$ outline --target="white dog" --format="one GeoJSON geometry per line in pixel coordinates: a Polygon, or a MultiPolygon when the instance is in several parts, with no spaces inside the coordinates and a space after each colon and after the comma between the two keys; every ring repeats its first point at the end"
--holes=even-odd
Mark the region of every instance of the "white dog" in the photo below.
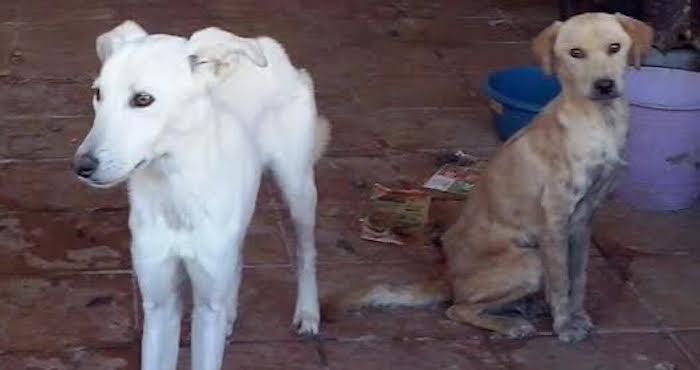
{"type": "Polygon", "coordinates": [[[192,368],[196,370],[218,370],[221,366],[226,334],[230,334],[237,314],[237,300],[242,271],[241,250],[247,227],[253,213],[262,169],[268,167],[273,171],[289,205],[298,240],[298,292],[293,324],[300,334],[317,334],[319,324],[314,235],[317,194],[314,179],[314,164],[325,148],[330,132],[328,121],[317,116],[312,80],[305,71],[294,68],[282,47],[270,38],[242,38],[216,28],[208,28],[195,33],[188,39],[167,35],[149,35],[136,23],[128,21],[97,38],[96,49],[103,66],[94,84],[95,123],[74,157],[74,171],[87,183],[96,187],[108,187],[128,180],[130,206],[129,224],[132,235],[132,257],[142,296],[145,315],[142,344],[142,370],[171,370],[176,368],[181,314],[180,285],[187,273],[193,286],[192,368]]]}

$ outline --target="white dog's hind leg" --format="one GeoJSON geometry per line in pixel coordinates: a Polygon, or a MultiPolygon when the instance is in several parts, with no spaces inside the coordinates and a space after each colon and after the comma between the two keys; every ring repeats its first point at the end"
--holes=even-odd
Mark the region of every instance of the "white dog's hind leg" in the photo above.
{"type": "Polygon", "coordinates": [[[142,370],[175,370],[178,356],[182,310],[180,290],[183,275],[182,267],[177,259],[172,258],[164,261],[152,262],[134,261],[134,266],[137,276],[143,302],[144,314],[144,322],[142,342],[142,370]]]}
{"type": "Polygon", "coordinates": [[[316,266],[315,225],[316,221],[317,192],[314,175],[314,164],[323,151],[329,139],[330,127],[327,120],[317,116],[311,83],[309,78],[307,93],[301,93],[284,108],[269,118],[273,122],[266,122],[267,130],[260,133],[262,145],[270,159],[270,166],[289,208],[295,231],[297,244],[297,261],[296,265],[298,284],[296,305],[292,324],[300,335],[318,335],[320,321],[316,266]]]}
{"type": "Polygon", "coordinates": [[[308,335],[314,335],[318,333],[320,319],[316,273],[315,221],[316,215],[317,191],[315,186],[313,169],[310,165],[305,169],[299,170],[298,166],[294,166],[289,163],[276,163],[274,170],[285,199],[289,207],[296,234],[297,246],[297,263],[296,263],[298,283],[297,299],[293,322],[299,334],[308,335]]]}

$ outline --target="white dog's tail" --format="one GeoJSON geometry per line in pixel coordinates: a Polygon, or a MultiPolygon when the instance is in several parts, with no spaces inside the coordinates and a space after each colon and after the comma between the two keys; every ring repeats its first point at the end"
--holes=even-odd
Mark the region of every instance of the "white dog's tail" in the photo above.
{"type": "Polygon", "coordinates": [[[314,147],[314,160],[316,161],[322,157],[326,150],[331,136],[331,128],[329,120],[323,116],[318,116],[316,121],[314,147]]]}
{"type": "MultiPolygon", "coordinates": [[[[318,115],[316,121],[314,144],[314,161],[316,161],[322,157],[326,150],[331,137],[331,129],[329,120],[326,117],[318,115]]],[[[298,69],[298,75],[301,80],[313,93],[315,89],[313,80],[310,74],[304,69],[298,69]]]]}
{"type": "Polygon", "coordinates": [[[338,316],[346,312],[367,307],[418,307],[444,303],[452,299],[452,288],[446,280],[440,279],[403,285],[382,284],[331,297],[323,304],[323,314],[330,322],[338,316]]]}

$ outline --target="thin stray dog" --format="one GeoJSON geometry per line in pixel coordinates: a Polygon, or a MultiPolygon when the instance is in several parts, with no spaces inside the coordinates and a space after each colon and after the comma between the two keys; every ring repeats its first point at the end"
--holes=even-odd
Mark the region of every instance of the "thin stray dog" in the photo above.
{"type": "Polygon", "coordinates": [[[554,321],[554,330],[561,341],[574,342],[585,338],[593,326],[584,306],[587,258],[592,214],[610,190],[617,171],[625,162],[621,158],[628,127],[628,104],[622,97],[623,79],[628,57],[639,67],[642,55],[650,49],[654,31],[644,23],[620,14],[589,13],[573,17],[565,22],[555,22],[534,39],[533,49],[547,72],[555,71],[562,85],[562,93],[536,117],[531,125],[509,140],[490,163],[484,177],[470,195],[458,220],[442,237],[447,264],[446,280],[399,287],[377,286],[331,299],[327,306],[331,313],[364,306],[418,305],[452,299],[453,304],[446,312],[450,319],[503,333],[510,337],[526,337],[536,332],[534,326],[524,318],[504,315],[498,312],[520,300],[544,290],[554,321]]]}
{"type": "Polygon", "coordinates": [[[94,85],[94,124],[74,156],[74,172],[91,186],[105,188],[128,180],[130,206],[129,225],[132,236],[132,259],[142,296],[145,316],[142,343],[142,370],[172,370],[176,368],[182,307],[179,289],[186,273],[193,285],[192,368],[196,370],[218,370],[221,366],[226,335],[231,333],[237,314],[238,293],[242,270],[241,252],[246,230],[253,214],[262,170],[272,169],[290,208],[298,240],[298,292],[293,324],[300,334],[317,334],[319,323],[314,236],[317,195],[314,177],[314,164],[322,154],[329,139],[330,129],[328,122],[317,115],[312,80],[307,73],[294,67],[280,44],[268,37],[242,38],[216,28],[209,28],[196,32],[188,39],[167,35],[149,35],[136,23],[127,21],[96,39],[97,54],[103,65],[94,85]]]}

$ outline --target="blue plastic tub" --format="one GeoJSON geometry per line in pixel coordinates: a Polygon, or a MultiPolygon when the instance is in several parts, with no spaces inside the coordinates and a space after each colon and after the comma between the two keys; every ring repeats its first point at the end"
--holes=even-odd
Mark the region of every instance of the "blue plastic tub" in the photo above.
{"type": "Polygon", "coordinates": [[[523,66],[495,72],[489,75],[486,85],[486,91],[490,98],[490,108],[493,116],[496,129],[501,139],[505,140],[522,128],[528,125],[541,109],[559,93],[561,87],[554,76],[546,76],[539,67],[531,66],[523,66]]]}

